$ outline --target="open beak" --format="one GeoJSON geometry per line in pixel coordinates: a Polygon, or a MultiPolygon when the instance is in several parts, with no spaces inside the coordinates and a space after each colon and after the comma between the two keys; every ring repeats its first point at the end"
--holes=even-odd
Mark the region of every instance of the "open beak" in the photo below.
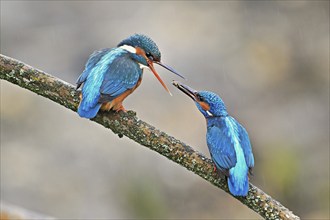
{"type": "Polygon", "coordinates": [[[156,71],[153,65],[153,62],[148,59],[148,61],[147,59],[148,65],[150,69],[153,73],[155,76],[159,81],[168,93],[172,96],[171,92],[169,90],[165,84],[156,71]]]}
{"type": "Polygon", "coordinates": [[[197,99],[196,95],[198,91],[195,90],[186,85],[183,84],[177,81],[172,81],[172,84],[180,90],[191,98],[195,101],[197,101],[197,99]]]}
{"type": "Polygon", "coordinates": [[[150,59],[144,54],[145,57],[147,61],[148,65],[150,69],[168,93],[172,96],[171,92],[169,90],[163,81],[160,77],[158,73],[156,71],[153,65],[153,63],[155,63],[161,66],[175,74],[184,79],[185,79],[184,77],[172,68],[168,66],[167,65],[162,63],[159,61],[154,61],[150,59]]]}

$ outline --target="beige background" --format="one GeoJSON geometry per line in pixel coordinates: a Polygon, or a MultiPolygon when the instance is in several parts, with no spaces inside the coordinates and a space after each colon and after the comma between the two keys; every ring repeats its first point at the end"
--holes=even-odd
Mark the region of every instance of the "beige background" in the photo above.
{"type": "MultiPolygon", "coordinates": [[[[89,55],[96,49],[115,46],[121,40],[134,33],[148,34],[160,47],[163,61],[189,78],[188,84],[195,88],[211,90],[221,95],[230,113],[240,121],[248,130],[253,146],[256,167],[251,181],[303,218],[329,218],[329,1],[272,1],[268,2],[250,1],[189,2],[81,1],[54,1],[50,2],[34,1],[1,1],[1,53],[23,61],[73,84],[82,71],[89,55]]],[[[177,218],[255,219],[260,217],[228,195],[183,168],[126,138],[120,139],[109,131],[48,100],[1,80],[1,199],[44,214],[62,218],[177,218]]],[[[146,71],[141,86],[124,103],[126,108],[135,110],[140,118],[191,145],[197,150],[209,156],[205,141],[205,121],[192,102],[170,84],[173,79],[180,80],[160,66],[156,68],[173,93],[173,97],[169,96],[150,72],[146,71]]]]}

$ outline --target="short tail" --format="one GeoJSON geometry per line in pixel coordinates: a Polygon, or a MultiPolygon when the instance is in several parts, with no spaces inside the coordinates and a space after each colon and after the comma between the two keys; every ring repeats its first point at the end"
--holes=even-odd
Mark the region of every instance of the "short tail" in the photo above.
{"type": "Polygon", "coordinates": [[[78,111],[77,111],[80,117],[86,118],[90,119],[95,117],[96,116],[98,112],[101,107],[101,104],[99,103],[95,106],[91,108],[89,107],[84,106],[83,103],[80,103],[79,108],[78,106],[78,111]]]}
{"type": "Polygon", "coordinates": [[[231,175],[230,175],[227,180],[228,184],[229,191],[235,196],[247,196],[247,195],[249,188],[249,184],[248,177],[246,174],[245,178],[239,180],[235,179],[235,177],[231,175]]]}

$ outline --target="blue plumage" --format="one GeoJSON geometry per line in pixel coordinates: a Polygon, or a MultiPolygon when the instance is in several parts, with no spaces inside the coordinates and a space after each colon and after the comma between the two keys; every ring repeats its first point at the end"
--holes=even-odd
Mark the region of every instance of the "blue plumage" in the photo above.
{"type": "Polygon", "coordinates": [[[99,109],[120,111],[121,110],[125,110],[122,104],[123,100],[139,86],[142,79],[143,72],[142,67],[148,68],[152,71],[165,88],[168,90],[166,86],[160,78],[154,68],[152,63],[156,63],[177,74],[173,69],[160,62],[161,54],[156,44],[147,36],[139,34],[136,34],[129,37],[118,44],[118,47],[110,49],[104,49],[94,52],[90,57],[85,65],[85,69],[78,79],[77,82],[77,89],[82,85],[81,101],[78,108],[78,113],[81,117],[90,118],[95,117],[99,109]]]}
{"type": "Polygon", "coordinates": [[[146,53],[150,53],[151,56],[152,54],[153,59],[156,60],[160,61],[161,57],[161,54],[158,48],[158,47],[154,41],[148,37],[144,35],[139,34],[135,34],[125,39],[118,44],[118,47],[125,45],[138,45],[145,50],[146,53]]]}
{"type": "Polygon", "coordinates": [[[77,83],[83,82],[84,84],[82,91],[82,97],[83,97],[78,109],[78,113],[81,117],[90,118],[95,117],[101,106],[100,98],[105,96],[107,101],[111,101],[127,90],[133,88],[142,74],[142,71],[137,64],[133,60],[129,59],[129,52],[120,48],[115,48],[113,49],[107,49],[93,53],[87,62],[85,71],[82,74],[77,83]]]}
{"type": "Polygon", "coordinates": [[[243,126],[238,123],[235,119],[228,114],[224,103],[220,97],[214,93],[206,91],[197,91],[192,89],[187,86],[177,82],[172,83],[195,101],[197,107],[207,120],[207,131],[206,138],[211,157],[217,168],[220,171],[228,177],[227,179],[229,190],[234,196],[246,196],[249,188],[248,175],[249,171],[254,167],[254,158],[248,134],[243,126]]]}

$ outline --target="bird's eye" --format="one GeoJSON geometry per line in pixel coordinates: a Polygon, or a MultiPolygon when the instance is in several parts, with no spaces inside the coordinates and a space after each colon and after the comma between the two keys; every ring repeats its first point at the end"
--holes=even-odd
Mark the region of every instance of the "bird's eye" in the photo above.
{"type": "Polygon", "coordinates": [[[152,61],[153,61],[153,57],[151,53],[149,52],[147,52],[146,55],[148,58],[149,59],[152,61]]]}
{"type": "Polygon", "coordinates": [[[205,101],[203,97],[199,94],[197,92],[196,97],[197,97],[199,101],[204,102],[205,101]]]}

